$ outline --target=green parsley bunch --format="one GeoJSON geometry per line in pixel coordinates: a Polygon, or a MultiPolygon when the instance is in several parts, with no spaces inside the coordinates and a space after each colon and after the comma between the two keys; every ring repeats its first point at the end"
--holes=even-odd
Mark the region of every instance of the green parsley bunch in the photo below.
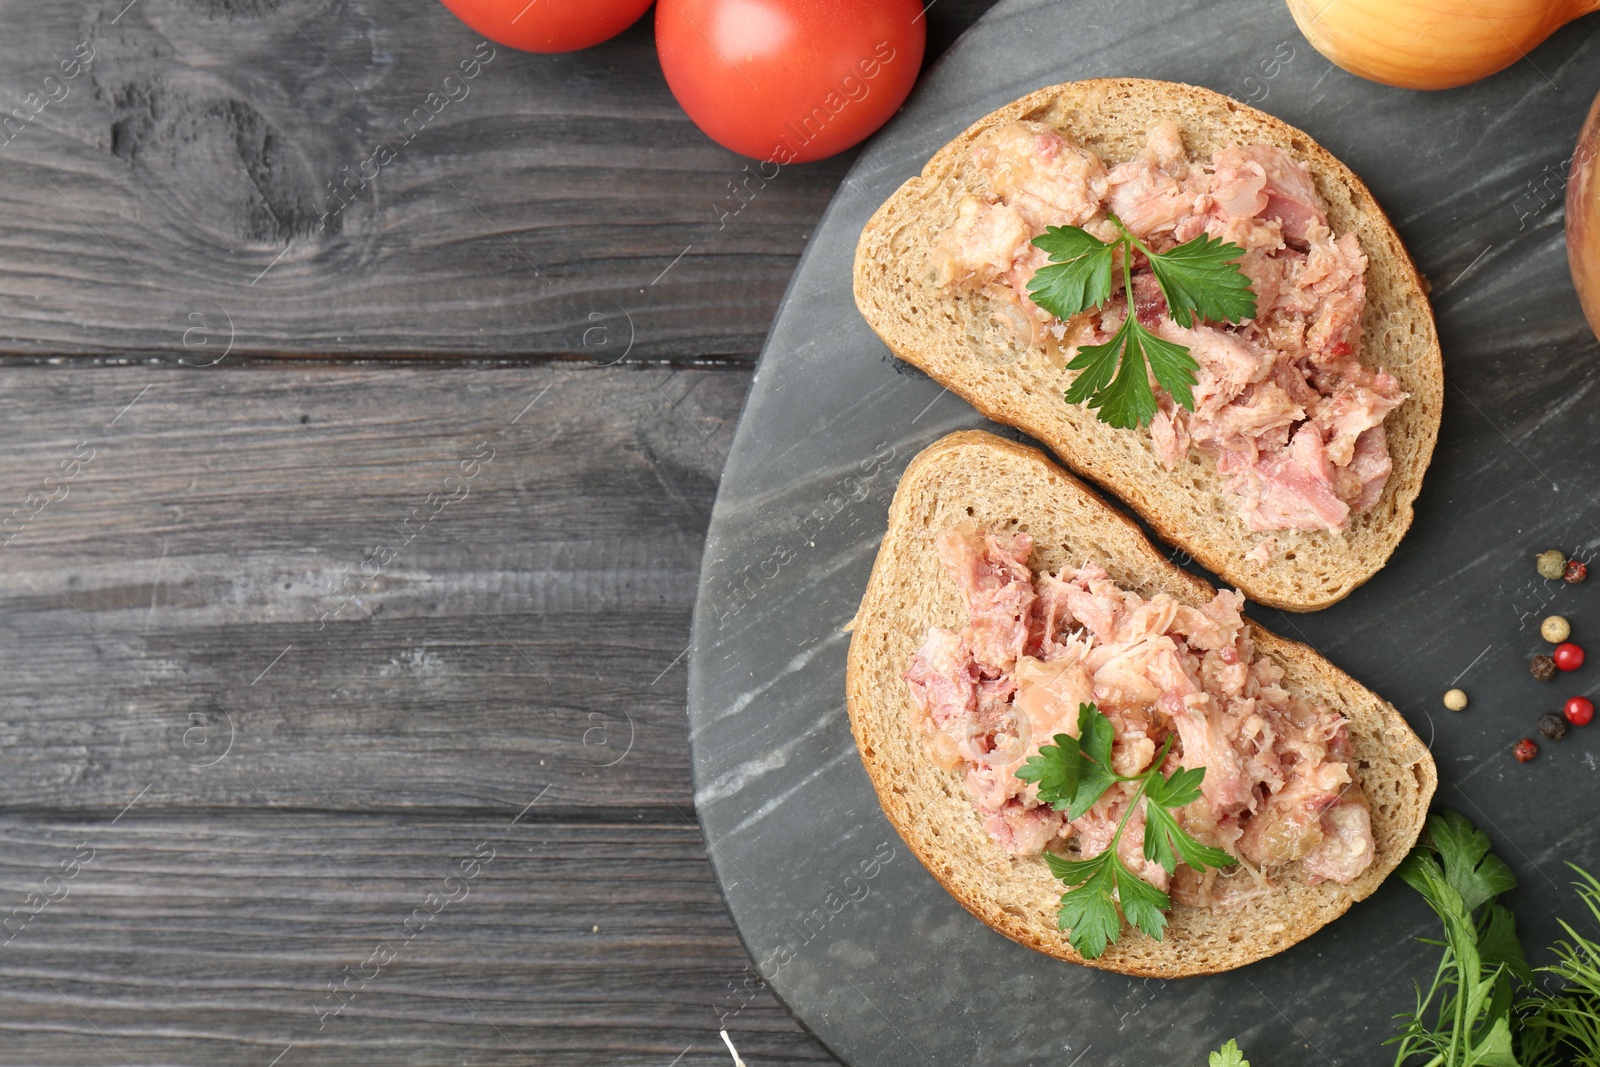
{"type": "Polygon", "coordinates": [[[1115,773],[1110,760],[1115,729],[1093,703],[1079,705],[1079,737],[1060,734],[1015,772],[1019,779],[1037,785],[1039,799],[1066,813],[1069,820],[1080,818],[1116,783],[1136,784],[1109,847],[1093,858],[1073,860],[1049,853],[1043,856],[1052,873],[1067,886],[1057,919],[1061,928],[1069,931],[1069,943],[1086,959],[1097,959],[1121,934],[1123,917],[1154,939],[1162,939],[1171,902],[1168,894],[1138,877],[1120,858],[1117,845],[1141,798],[1145,801],[1144,857],[1172,875],[1179,859],[1197,870],[1230,866],[1237,862],[1227,851],[1200,843],[1183,829],[1173,813],[1198,799],[1205,770],[1177,768],[1170,777],[1159,772],[1173,742],[1170,736],[1147,771],[1130,777],[1115,773]]]}
{"type": "Polygon", "coordinates": [[[1127,317],[1109,342],[1082,346],[1066,367],[1079,373],[1064,396],[1069,404],[1087,402],[1103,422],[1125,429],[1149,423],[1158,409],[1148,378],[1150,373],[1184,409],[1194,410],[1192,391],[1198,366],[1186,347],[1162,339],[1139,323],[1133,299],[1132,258],[1136,250],[1146,257],[1175,323],[1190,329],[1196,319],[1237,323],[1256,314],[1256,299],[1248,280],[1235,261],[1245,252],[1240,246],[1202,234],[1163,253],[1154,253],[1113,215],[1108,216],[1122,235],[1110,244],[1075,226],[1051,226],[1031,243],[1049,253],[1050,264],[1037,270],[1027,286],[1033,301],[1063,321],[1104,303],[1111,298],[1114,260],[1121,251],[1121,280],[1128,307],[1127,317]]]}
{"type": "Polygon", "coordinates": [[[1421,1056],[1432,1067],[1518,1067],[1513,1049],[1513,979],[1526,984],[1532,978],[1516,933],[1514,915],[1496,899],[1517,884],[1508,866],[1490,851],[1490,840],[1461,814],[1447,810],[1428,816],[1425,837],[1396,869],[1400,878],[1421,894],[1443,923],[1444,941],[1422,939],[1444,949],[1432,983],[1425,993],[1419,986],[1414,1010],[1400,1015],[1401,1034],[1389,1042],[1397,1045],[1395,1067],[1421,1056]]]}

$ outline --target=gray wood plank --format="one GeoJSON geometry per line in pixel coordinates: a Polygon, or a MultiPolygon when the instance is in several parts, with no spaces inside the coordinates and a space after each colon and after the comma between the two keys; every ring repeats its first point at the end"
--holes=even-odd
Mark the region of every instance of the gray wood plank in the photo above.
{"type": "MultiPolygon", "coordinates": [[[[853,155],[785,168],[746,203],[734,190],[748,163],[702,136],[676,106],[657,66],[649,18],[615,41],[573,56],[535,56],[484,44],[433,0],[209,0],[9,1],[0,46],[0,103],[24,110],[0,136],[0,355],[130,358],[168,354],[200,363],[231,347],[232,359],[283,355],[749,360],[758,349],[799,252],[853,155]]],[[[945,0],[928,11],[936,51],[993,0],[945,0]]]]}
{"type": "Polygon", "coordinates": [[[725,449],[749,379],[743,371],[547,368],[245,371],[104,368],[0,370],[0,757],[0,808],[111,812],[142,790],[162,809],[501,810],[550,785],[546,803],[562,809],[689,805],[683,659],[703,537],[725,449]]]}
{"type": "Polygon", "coordinates": [[[0,1064],[206,1065],[503,1064],[723,1067],[730,1061],[716,1031],[724,1024],[751,1065],[832,1062],[759,984],[725,914],[696,830],[681,818],[577,822],[550,817],[541,803],[518,820],[516,806],[477,818],[359,817],[296,813],[170,818],[139,803],[118,819],[0,818],[0,1064]]]}

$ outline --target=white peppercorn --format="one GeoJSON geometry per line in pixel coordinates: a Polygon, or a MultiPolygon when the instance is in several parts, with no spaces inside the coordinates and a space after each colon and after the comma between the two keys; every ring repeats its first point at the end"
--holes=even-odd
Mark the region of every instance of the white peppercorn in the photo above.
{"type": "Polygon", "coordinates": [[[1541,577],[1548,579],[1563,579],[1566,567],[1566,555],[1559,550],[1550,550],[1537,554],[1536,559],[1537,570],[1541,577]]]}

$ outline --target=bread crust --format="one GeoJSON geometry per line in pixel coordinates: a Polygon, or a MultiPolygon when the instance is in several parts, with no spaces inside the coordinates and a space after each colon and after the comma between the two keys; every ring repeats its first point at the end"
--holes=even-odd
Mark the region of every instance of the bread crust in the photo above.
{"type": "Polygon", "coordinates": [[[896,356],[920,368],[993,420],[1018,427],[1048,446],[1071,467],[1129,504],[1161,535],[1259,603],[1296,611],[1316,610],[1338,601],[1381,569],[1407,530],[1438,433],[1444,393],[1442,358],[1424,281],[1389,221],[1359,178],[1307,135],[1267,114],[1200,87],[1138,79],[1097,79],[1042,88],[982,118],[939,151],[872,216],[861,234],[854,265],[854,294],[861,313],[896,356]],[[991,322],[984,294],[947,295],[924,283],[929,250],[954,218],[960,196],[988,188],[969,150],[983,132],[1020,118],[1047,123],[1113,165],[1137,154],[1151,125],[1166,118],[1177,123],[1188,151],[1199,160],[1230,143],[1276,144],[1306,163],[1324,200],[1334,233],[1355,232],[1369,261],[1361,354],[1363,363],[1388,369],[1411,396],[1384,420],[1394,469],[1377,504],[1352,519],[1345,534],[1311,531],[1249,532],[1226,494],[1214,458],[1194,450],[1174,472],[1162,467],[1148,428],[1132,431],[1108,427],[1085,406],[1064,403],[1065,369],[1039,345],[1025,345],[991,322]],[[1275,537],[1269,564],[1253,562],[1246,555],[1265,537],[1275,537]]]}
{"type": "Polygon", "coordinates": [[[1347,715],[1357,778],[1370,803],[1376,852],[1373,864],[1349,885],[1308,885],[1297,862],[1273,875],[1277,890],[1228,915],[1180,904],[1172,909],[1165,939],[1159,942],[1131,927],[1097,960],[1087,961],[1072,949],[1056,918],[1062,888],[1041,859],[1009,857],[985,832],[960,775],[942,770],[929,759],[910,716],[910,697],[902,675],[932,626],[960,629],[967,618],[962,594],[937,559],[934,540],[945,528],[968,519],[987,529],[1028,532],[1034,539],[1032,566],[1051,572],[1093,559],[1122,585],[1147,597],[1164,591],[1198,607],[1215,595],[1210,584],[1174,566],[1156,550],[1133,523],[1039,451],[976,430],[953,434],[924,449],[908,466],[891,505],[888,527],[852,630],[846,680],[848,713],[859,752],[886,814],[913,852],[950,894],[983,922],[1023,945],[1055,957],[1125,974],[1168,978],[1224,971],[1270,956],[1300,941],[1372,893],[1416,843],[1438,778],[1428,750],[1395,709],[1310,649],[1248,622],[1257,650],[1285,667],[1284,687],[1347,715]]]}

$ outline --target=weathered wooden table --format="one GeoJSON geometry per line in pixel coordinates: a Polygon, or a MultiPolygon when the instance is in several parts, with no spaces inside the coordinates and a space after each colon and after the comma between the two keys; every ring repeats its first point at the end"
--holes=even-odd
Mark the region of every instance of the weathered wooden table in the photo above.
{"type": "MultiPolygon", "coordinates": [[[[692,803],[683,713],[683,660],[704,529],[756,352],[798,254],[850,157],[786,169],[764,184],[695,130],[674,104],[656,65],[649,23],[584,54],[541,58],[483,44],[432,0],[118,0],[90,3],[0,2],[0,473],[0,702],[0,1064],[726,1064],[717,1028],[725,1023],[751,1065],[829,1059],[771,997],[742,983],[746,959],[711,878],[692,803]]],[[[988,6],[987,0],[942,0],[928,11],[933,55],[988,6]]]]}

